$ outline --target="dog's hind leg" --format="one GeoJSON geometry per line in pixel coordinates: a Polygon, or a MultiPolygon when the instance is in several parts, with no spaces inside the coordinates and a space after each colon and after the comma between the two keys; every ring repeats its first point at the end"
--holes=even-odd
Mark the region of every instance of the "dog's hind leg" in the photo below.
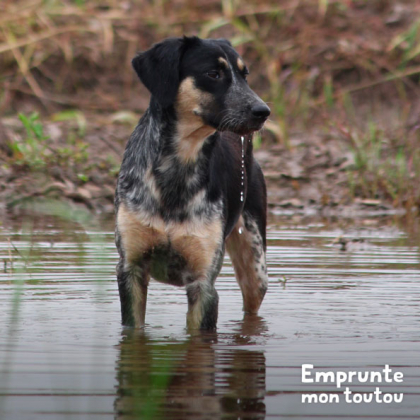
{"type": "Polygon", "coordinates": [[[238,283],[241,289],[243,297],[243,308],[246,313],[256,314],[262,302],[267,289],[268,282],[265,247],[265,218],[263,222],[264,224],[261,228],[261,220],[258,222],[255,214],[245,210],[226,241],[226,248],[232,262],[238,283]]]}
{"type": "Polygon", "coordinates": [[[149,274],[145,268],[138,264],[127,264],[122,257],[117,267],[117,275],[121,307],[122,321],[123,325],[138,327],[143,327],[145,322],[146,305],[148,284],[149,280],[149,274]]]}

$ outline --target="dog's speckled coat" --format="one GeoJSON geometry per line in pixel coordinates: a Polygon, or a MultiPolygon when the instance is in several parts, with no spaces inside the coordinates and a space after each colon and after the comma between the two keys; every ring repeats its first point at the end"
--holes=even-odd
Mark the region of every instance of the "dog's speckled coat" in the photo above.
{"type": "Polygon", "coordinates": [[[131,136],[125,151],[116,191],[116,243],[120,256],[117,272],[123,324],[141,327],[145,321],[147,292],[150,276],[159,281],[186,288],[188,300],[187,326],[191,330],[216,328],[218,312],[218,297],[214,284],[223,262],[225,247],[230,255],[243,296],[245,312],[254,313],[258,311],[267,288],[267,274],[265,258],[266,194],[264,179],[260,168],[252,156],[252,132],[261,128],[271,111],[246,83],[247,67],[227,40],[204,40],[184,37],[165,40],[133,59],[133,66],[142,81],[152,94],[150,105],[131,136]],[[242,151],[241,136],[244,136],[244,179],[241,181],[242,151]]]}

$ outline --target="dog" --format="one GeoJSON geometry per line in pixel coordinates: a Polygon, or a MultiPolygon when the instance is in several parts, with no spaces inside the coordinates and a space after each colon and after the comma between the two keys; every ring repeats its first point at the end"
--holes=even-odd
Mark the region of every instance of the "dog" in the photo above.
{"type": "Polygon", "coordinates": [[[231,259],[243,297],[243,308],[246,313],[257,313],[266,292],[268,282],[266,260],[266,187],[262,171],[253,156],[252,133],[261,129],[271,110],[247,85],[248,68],[229,41],[224,39],[184,38],[168,38],[133,58],[132,64],[141,81],[151,93],[150,104],[127,143],[118,179],[115,198],[116,220],[116,244],[120,257],[117,267],[117,276],[121,306],[122,324],[141,328],[145,322],[147,291],[150,277],[168,284],[185,287],[188,301],[187,330],[215,330],[218,314],[218,295],[215,288],[215,281],[221,269],[226,248],[231,259]]]}

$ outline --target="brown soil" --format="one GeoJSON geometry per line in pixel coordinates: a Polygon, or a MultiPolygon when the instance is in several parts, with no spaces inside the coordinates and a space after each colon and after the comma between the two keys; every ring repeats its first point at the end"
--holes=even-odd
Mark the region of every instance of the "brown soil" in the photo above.
{"type": "MultiPolygon", "coordinates": [[[[248,2],[221,2],[217,0],[150,2],[146,1],[106,2],[102,3],[86,0],[80,9],[71,2],[59,2],[58,8],[48,2],[21,4],[8,0],[2,6],[4,31],[0,32],[0,79],[4,81],[4,93],[0,94],[0,111],[9,116],[0,119],[0,206],[3,211],[17,211],[35,199],[57,199],[88,208],[93,212],[112,214],[116,176],[126,142],[134,123],[114,123],[115,112],[130,110],[140,115],[147,107],[148,95],[132,70],[130,62],[135,53],[168,36],[200,34],[206,37],[225,37],[237,41],[237,49],[251,68],[249,83],[272,107],[272,121],[263,136],[262,146],[255,153],[264,171],[268,185],[270,210],[274,214],[341,216],[350,217],[404,213],[420,207],[419,171],[420,93],[418,82],[420,71],[420,6],[417,0],[352,0],[323,2],[316,0],[255,0],[248,2]],[[25,138],[24,130],[16,115],[19,111],[27,115],[34,111],[40,112],[48,142],[40,167],[34,167],[31,161],[23,162],[10,145],[25,138]],[[358,167],[354,160],[355,138],[369,139],[369,126],[372,121],[379,130],[378,138],[385,149],[379,154],[377,167],[358,167]],[[81,134],[74,121],[52,122],[51,114],[76,108],[87,120],[86,133],[81,134]],[[393,183],[399,155],[407,170],[400,184],[393,183]],[[357,182],[348,182],[352,173],[357,182]],[[390,166],[389,177],[383,176],[390,166]]],[[[370,160],[375,143],[359,146],[366,161],[370,160]]]]}
{"type": "MultiPolygon", "coordinates": [[[[50,136],[48,147],[50,154],[49,163],[41,169],[36,170],[20,165],[4,165],[0,167],[0,201],[2,205],[2,211],[16,212],[24,208],[32,201],[38,199],[53,199],[64,200],[72,205],[83,206],[96,213],[112,214],[114,193],[118,168],[121,161],[125,146],[132,129],[131,125],[110,123],[110,117],[92,114],[88,119],[87,131],[82,141],[89,145],[86,151],[86,157],[80,162],[75,161],[74,157],[64,160],[57,159],[69,136],[76,128],[73,123],[65,122],[44,123],[44,132],[50,136]]],[[[349,189],[347,170],[354,165],[353,156],[343,142],[326,133],[292,133],[288,147],[278,144],[264,145],[255,151],[255,156],[263,168],[268,188],[269,211],[278,215],[299,215],[356,217],[378,216],[405,212],[394,208],[388,202],[375,199],[354,199],[349,189]]],[[[7,155],[7,141],[24,135],[19,121],[15,118],[6,118],[0,127],[0,152],[6,162],[12,160],[7,155]]]]}

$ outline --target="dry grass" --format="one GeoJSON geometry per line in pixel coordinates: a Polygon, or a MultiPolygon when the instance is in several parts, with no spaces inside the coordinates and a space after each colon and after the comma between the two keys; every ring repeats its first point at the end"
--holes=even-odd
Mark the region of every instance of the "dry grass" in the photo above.
{"type": "Polygon", "coordinates": [[[415,1],[390,2],[385,0],[359,1],[292,0],[282,1],[260,1],[216,0],[186,1],[174,0],[150,2],[143,0],[97,2],[92,0],[59,1],[55,0],[26,0],[18,2],[9,0],[1,5],[0,32],[0,75],[6,87],[2,100],[2,110],[10,109],[22,95],[34,95],[46,108],[53,108],[58,104],[100,109],[115,109],[119,101],[112,94],[124,92],[126,100],[130,98],[133,79],[130,61],[137,50],[144,49],[163,37],[186,34],[198,34],[204,37],[228,36],[252,66],[253,74],[251,80],[274,106],[277,115],[288,119],[289,124],[310,116],[312,111],[324,104],[330,106],[346,92],[351,93],[390,81],[401,82],[402,87],[414,89],[415,84],[409,77],[420,73],[420,67],[416,61],[420,51],[419,16],[420,8],[415,1]],[[82,95],[82,103],[74,97],[82,95]]]}

